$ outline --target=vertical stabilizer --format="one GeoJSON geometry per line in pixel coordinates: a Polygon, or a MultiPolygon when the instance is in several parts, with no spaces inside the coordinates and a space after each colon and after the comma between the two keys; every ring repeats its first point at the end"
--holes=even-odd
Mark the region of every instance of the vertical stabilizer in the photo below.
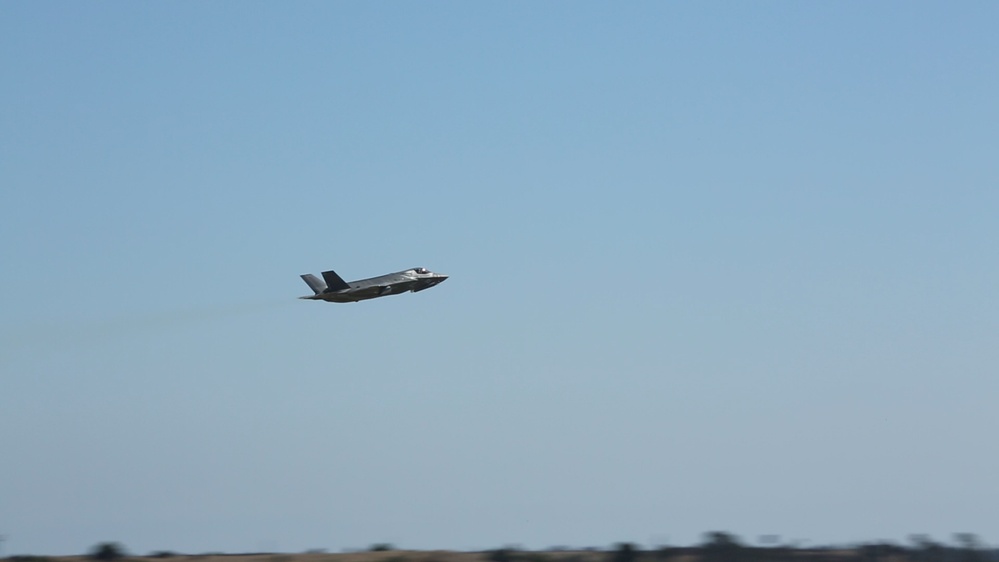
{"type": "Polygon", "coordinates": [[[301,277],[317,295],[321,293],[327,289],[327,285],[321,280],[311,274],[302,274],[301,277]]]}
{"type": "Polygon", "coordinates": [[[349,288],[349,286],[341,277],[337,275],[335,271],[330,270],[322,273],[322,275],[325,281],[329,291],[338,291],[349,288]]]}

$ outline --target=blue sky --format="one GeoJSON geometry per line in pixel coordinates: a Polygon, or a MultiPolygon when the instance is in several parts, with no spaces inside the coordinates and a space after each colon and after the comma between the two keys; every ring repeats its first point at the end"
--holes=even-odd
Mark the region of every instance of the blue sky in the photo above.
{"type": "Polygon", "coordinates": [[[0,3],[0,448],[0,527],[6,553],[73,554],[104,540],[119,540],[135,553],[358,548],[382,541],[412,548],[599,546],[619,542],[690,544],[711,529],[818,544],[974,532],[991,542],[999,512],[997,413],[999,240],[999,6],[992,2],[768,3],[729,2],[129,3],[0,3]],[[333,268],[350,280],[418,265],[452,276],[432,291],[348,305],[297,301],[308,289],[297,275],[333,268]]]}

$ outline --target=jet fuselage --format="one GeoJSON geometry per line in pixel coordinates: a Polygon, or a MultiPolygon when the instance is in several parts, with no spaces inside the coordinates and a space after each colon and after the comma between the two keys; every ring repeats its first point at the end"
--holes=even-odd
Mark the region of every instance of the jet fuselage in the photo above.
{"type": "Polygon", "coordinates": [[[316,294],[300,297],[309,300],[321,300],[329,302],[353,302],[408,292],[417,292],[433,287],[447,279],[447,275],[432,272],[422,267],[345,283],[333,270],[323,272],[323,281],[310,274],[301,275],[304,280],[316,294]]]}

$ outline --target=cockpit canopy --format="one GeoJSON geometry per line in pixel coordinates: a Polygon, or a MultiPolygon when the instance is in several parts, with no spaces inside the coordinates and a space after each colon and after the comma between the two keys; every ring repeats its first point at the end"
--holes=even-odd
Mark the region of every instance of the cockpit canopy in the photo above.
{"type": "Polygon", "coordinates": [[[418,274],[428,274],[431,272],[427,269],[422,267],[417,267],[419,268],[414,268],[414,272],[418,274]]]}

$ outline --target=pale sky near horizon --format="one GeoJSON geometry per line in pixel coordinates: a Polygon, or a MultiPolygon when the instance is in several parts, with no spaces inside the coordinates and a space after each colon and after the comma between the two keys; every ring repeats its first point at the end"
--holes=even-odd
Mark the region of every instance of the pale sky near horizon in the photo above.
{"type": "Polygon", "coordinates": [[[0,2],[0,532],[4,554],[77,554],[102,541],[119,541],[134,553],[337,550],[384,542],[418,550],[609,545],[614,542],[691,544],[712,529],[819,545],[969,532],[999,542],[999,300],[999,2],[512,2],[0,2]],[[418,266],[452,276],[433,290],[344,306],[295,300],[309,291],[298,275],[331,268],[352,280],[418,266]]]}

